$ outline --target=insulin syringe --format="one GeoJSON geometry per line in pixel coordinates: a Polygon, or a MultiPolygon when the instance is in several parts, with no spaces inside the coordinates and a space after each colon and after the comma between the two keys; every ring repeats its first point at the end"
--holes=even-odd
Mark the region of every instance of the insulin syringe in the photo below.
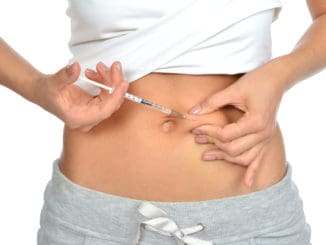
{"type": "MultiPolygon", "coordinates": [[[[146,106],[164,113],[174,117],[180,118],[185,120],[186,116],[176,111],[158,104],[154,103],[150,101],[139,97],[135,95],[129,93],[125,93],[124,98],[129,100],[146,106]]],[[[96,86],[107,90],[111,93],[112,93],[114,89],[111,87],[105,85],[88,79],[84,77],[79,77],[79,80],[92,84],[96,86]]]]}

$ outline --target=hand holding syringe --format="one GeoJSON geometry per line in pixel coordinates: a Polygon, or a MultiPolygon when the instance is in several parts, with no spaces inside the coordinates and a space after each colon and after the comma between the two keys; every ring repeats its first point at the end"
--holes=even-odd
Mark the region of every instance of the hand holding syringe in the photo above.
{"type": "MultiPolygon", "coordinates": [[[[152,102],[129,93],[125,93],[124,98],[137,103],[142,104],[151,108],[159,111],[174,117],[180,118],[185,120],[186,116],[176,111],[158,104],[156,104],[152,102]]],[[[91,80],[86,78],[80,75],[79,80],[92,84],[96,86],[107,90],[111,93],[113,92],[114,88],[108,86],[91,80]]]]}

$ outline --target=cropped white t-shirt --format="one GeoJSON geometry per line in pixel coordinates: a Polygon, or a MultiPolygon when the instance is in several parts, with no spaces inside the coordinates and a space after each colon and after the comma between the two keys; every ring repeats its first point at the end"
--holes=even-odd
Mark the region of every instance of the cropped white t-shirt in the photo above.
{"type": "MultiPolygon", "coordinates": [[[[281,8],[280,0],[139,0],[69,0],[67,14],[71,19],[71,38],[69,42],[69,47],[73,55],[71,61],[79,61],[83,69],[89,68],[93,69],[100,60],[109,66],[118,59],[122,64],[125,77],[128,81],[132,82],[152,72],[192,74],[235,74],[247,72],[263,64],[271,58],[271,24],[276,18],[281,8]]],[[[95,95],[100,91],[95,86],[78,80],[77,84],[91,94],[95,95]]]]}

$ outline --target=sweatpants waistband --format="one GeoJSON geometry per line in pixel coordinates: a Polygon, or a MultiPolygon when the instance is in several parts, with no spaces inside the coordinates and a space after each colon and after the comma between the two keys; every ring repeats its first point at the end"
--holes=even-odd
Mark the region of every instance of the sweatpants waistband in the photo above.
{"type": "MultiPolygon", "coordinates": [[[[298,217],[303,217],[302,203],[295,185],[291,179],[292,172],[291,165],[287,162],[287,172],[281,181],[263,190],[243,195],[218,199],[184,202],[169,202],[149,201],[152,204],[161,209],[182,228],[202,224],[206,227],[203,231],[196,233],[196,238],[214,241],[217,237],[220,241],[226,241],[235,237],[245,240],[247,235],[254,236],[263,233],[276,226],[282,227],[298,217]]],[[[146,219],[137,211],[141,204],[148,201],[129,198],[100,192],[83,187],[74,183],[62,174],[59,168],[59,159],[53,163],[53,175],[51,180],[48,184],[45,193],[45,207],[48,211],[67,225],[77,226],[81,229],[95,236],[105,239],[112,239],[112,233],[116,240],[126,241],[137,234],[141,222],[146,219]]]]}

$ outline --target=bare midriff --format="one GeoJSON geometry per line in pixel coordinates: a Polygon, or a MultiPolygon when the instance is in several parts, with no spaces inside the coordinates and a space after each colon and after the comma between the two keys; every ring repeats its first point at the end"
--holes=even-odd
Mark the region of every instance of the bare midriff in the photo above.
{"type": "MultiPolygon", "coordinates": [[[[202,155],[206,150],[215,148],[213,144],[199,144],[195,142],[195,138],[191,131],[195,127],[205,124],[225,125],[237,121],[244,113],[231,105],[206,115],[200,116],[199,120],[180,119],[174,118],[141,105],[125,100],[120,109],[87,133],[65,128],[64,135],[64,146],[60,163],[60,168],[64,175],[77,184],[95,190],[114,195],[143,200],[162,201],[194,201],[214,199],[244,194],[263,189],[276,183],[282,179],[286,170],[285,150],[279,125],[277,124],[272,138],[267,144],[259,167],[257,171],[251,189],[244,184],[245,167],[223,160],[206,161],[202,160],[202,155]]],[[[241,75],[193,75],[152,73],[131,83],[128,92],[173,109],[185,114],[193,106],[215,92],[222,90],[237,80],[241,75]]]]}

